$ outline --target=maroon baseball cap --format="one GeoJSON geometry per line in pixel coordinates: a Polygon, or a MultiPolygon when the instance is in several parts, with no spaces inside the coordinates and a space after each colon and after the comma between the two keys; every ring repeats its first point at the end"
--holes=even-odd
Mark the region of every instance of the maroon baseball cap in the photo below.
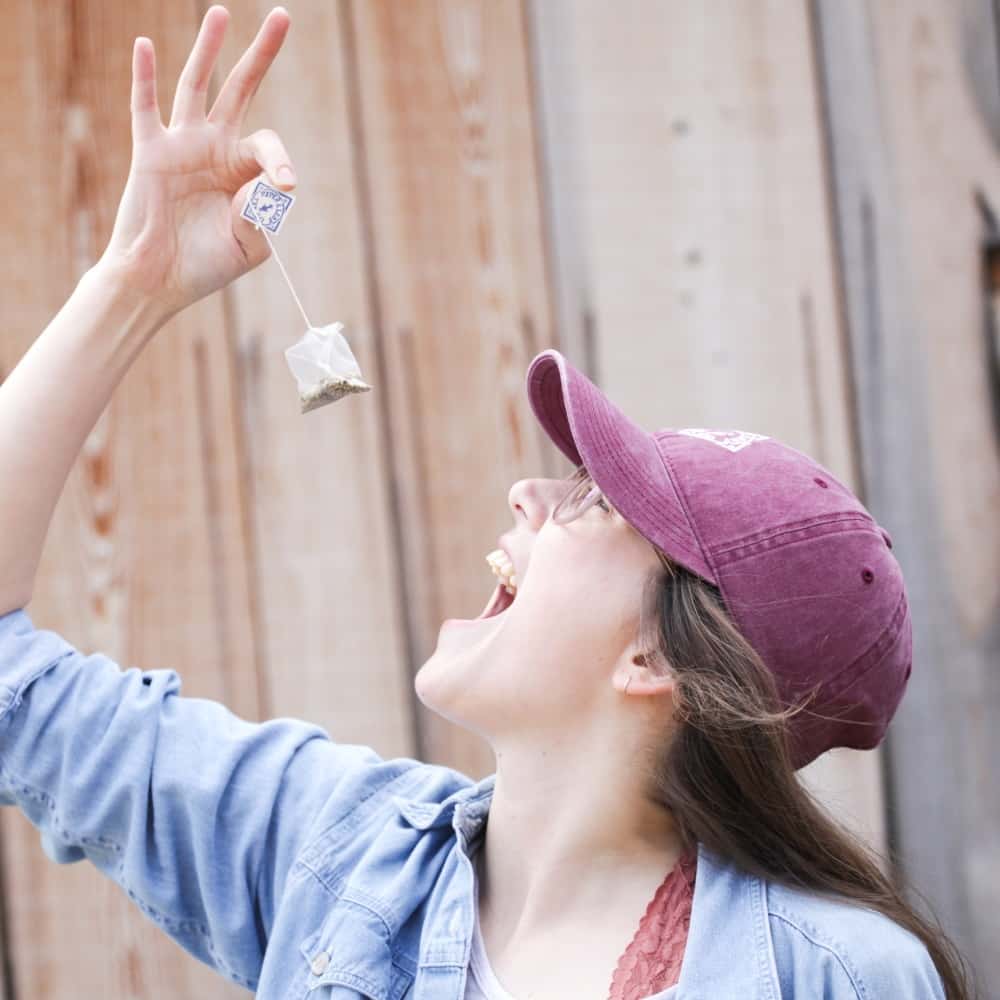
{"type": "Polygon", "coordinates": [[[891,551],[892,539],[844,484],[811,457],[769,436],[744,431],[692,428],[645,431],[632,421],[557,350],[545,350],[532,359],[525,378],[531,408],[550,438],[574,465],[583,465],[620,514],[641,534],[678,563],[718,587],[732,619],[775,676],[784,705],[799,704],[816,688],[810,707],[789,720],[789,741],[796,770],[835,746],[870,750],[879,744],[902,697],[911,671],[912,627],[901,568],[891,551]]]}

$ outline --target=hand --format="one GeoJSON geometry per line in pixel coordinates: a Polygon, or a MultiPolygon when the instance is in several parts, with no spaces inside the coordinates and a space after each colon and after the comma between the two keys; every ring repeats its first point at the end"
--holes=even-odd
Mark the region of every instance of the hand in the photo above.
{"type": "Polygon", "coordinates": [[[272,185],[288,191],[296,181],[289,156],[276,133],[266,128],[241,139],[239,135],[250,101],[282,44],[290,24],[288,12],[277,6],[265,19],[256,37],[231,71],[211,109],[206,115],[207,85],[223,40],[230,13],[218,4],[208,10],[178,82],[169,127],[163,126],[156,93],[155,54],[151,40],[140,36],[134,43],[132,66],[131,121],[133,148],[130,170],[107,249],[96,267],[125,281],[131,289],[156,300],[167,316],[224,286],[261,263],[271,254],[263,235],[239,215],[249,190],[263,169],[272,185]]]}

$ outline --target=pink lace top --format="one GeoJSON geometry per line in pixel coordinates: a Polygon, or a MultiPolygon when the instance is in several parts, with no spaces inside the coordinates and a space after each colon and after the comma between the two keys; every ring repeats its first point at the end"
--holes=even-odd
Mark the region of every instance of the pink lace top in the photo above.
{"type": "Polygon", "coordinates": [[[631,942],[619,960],[612,981],[608,1000],[640,1000],[670,987],[678,981],[687,939],[693,898],[697,855],[696,849],[683,855],[658,888],[650,902],[631,942]]]}

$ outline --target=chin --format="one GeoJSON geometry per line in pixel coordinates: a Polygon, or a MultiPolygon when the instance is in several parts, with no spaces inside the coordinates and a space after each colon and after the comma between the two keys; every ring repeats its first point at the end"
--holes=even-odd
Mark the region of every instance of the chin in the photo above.
{"type": "Polygon", "coordinates": [[[436,710],[435,700],[433,692],[433,682],[428,672],[428,666],[433,659],[433,655],[417,672],[414,677],[413,685],[415,694],[419,700],[425,707],[436,710]]]}
{"type": "Polygon", "coordinates": [[[414,677],[414,692],[424,706],[452,721],[461,722],[450,714],[455,701],[461,698],[463,683],[467,689],[467,674],[453,656],[436,652],[425,661],[414,677]]]}
{"type": "Polygon", "coordinates": [[[477,684],[475,674],[483,675],[483,662],[463,664],[453,655],[435,653],[423,664],[414,677],[414,692],[421,703],[427,708],[448,721],[485,739],[487,734],[475,723],[478,718],[494,716],[498,709],[496,705],[484,705],[483,700],[484,693],[481,675],[477,684]]]}

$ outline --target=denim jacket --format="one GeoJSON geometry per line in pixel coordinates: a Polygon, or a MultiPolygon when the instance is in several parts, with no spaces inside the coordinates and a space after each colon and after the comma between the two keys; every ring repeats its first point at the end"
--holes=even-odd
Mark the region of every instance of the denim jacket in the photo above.
{"type": "MultiPolygon", "coordinates": [[[[172,669],[122,669],[101,653],[86,656],[53,631],[36,628],[23,608],[0,617],[0,804],[17,805],[39,830],[43,851],[56,863],[88,860],[117,883],[142,912],[190,953],[265,1000],[357,1000],[462,1000],[474,917],[473,873],[469,857],[483,831],[496,775],[476,781],[452,769],[408,758],[384,759],[368,746],[333,742],[319,726],[287,717],[251,724],[212,700],[180,696],[181,679],[172,669]]],[[[682,1000],[787,1000],[791,998],[945,1000],[941,981],[923,944],[910,932],[873,910],[795,890],[743,873],[700,844],[691,922],[679,984],[665,995],[682,1000]]]]}

